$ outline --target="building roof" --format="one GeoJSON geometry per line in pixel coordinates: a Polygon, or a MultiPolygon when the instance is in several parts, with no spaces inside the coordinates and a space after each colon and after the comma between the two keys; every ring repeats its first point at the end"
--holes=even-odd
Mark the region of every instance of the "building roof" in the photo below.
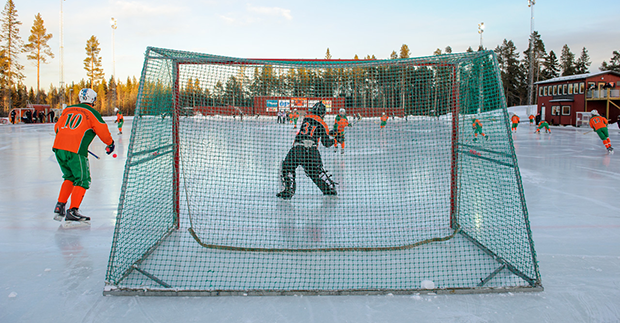
{"type": "Polygon", "coordinates": [[[537,82],[534,84],[540,84],[553,83],[567,81],[584,79],[592,77],[599,75],[610,73],[620,76],[620,73],[615,71],[599,71],[601,72],[597,72],[581,74],[566,76],[559,77],[546,80],[537,82]]]}

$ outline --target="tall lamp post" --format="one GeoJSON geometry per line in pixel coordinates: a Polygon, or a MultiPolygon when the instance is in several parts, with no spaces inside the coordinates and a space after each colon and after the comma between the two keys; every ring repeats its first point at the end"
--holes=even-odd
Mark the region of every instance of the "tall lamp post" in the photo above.
{"type": "Polygon", "coordinates": [[[529,57],[530,55],[529,77],[528,100],[528,105],[533,105],[533,90],[534,68],[534,58],[535,54],[534,45],[534,41],[533,37],[534,33],[534,10],[535,0],[528,0],[528,5],[531,9],[531,13],[530,44],[530,50],[529,57]]]}
{"type": "Polygon", "coordinates": [[[115,42],[115,31],[117,28],[117,21],[113,16],[110,21],[111,26],[112,30],[112,80],[114,80],[113,96],[113,100],[112,105],[116,106],[116,88],[115,75],[116,77],[115,70],[115,50],[114,46],[115,42]]]}
{"type": "Polygon", "coordinates": [[[484,31],[485,27],[484,22],[480,22],[482,23],[478,24],[478,32],[480,35],[480,41],[479,50],[483,50],[484,49],[483,44],[483,39],[482,35],[484,31]]]}

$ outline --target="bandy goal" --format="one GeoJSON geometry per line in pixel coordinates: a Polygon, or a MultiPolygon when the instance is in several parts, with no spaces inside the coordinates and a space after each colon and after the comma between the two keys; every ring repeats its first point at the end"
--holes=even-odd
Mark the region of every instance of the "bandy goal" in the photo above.
{"type": "Polygon", "coordinates": [[[511,136],[502,87],[494,52],[488,51],[405,59],[367,60],[244,59],[149,47],[146,51],[106,278],[105,295],[181,295],[402,294],[418,292],[463,293],[510,291],[541,291],[542,287],[519,170],[511,136]],[[326,195],[313,183],[311,171],[300,166],[296,171],[296,193],[288,200],[276,196],[282,189],[282,164],[306,117],[318,118],[310,110],[319,102],[325,106],[324,124],[333,130],[336,116],[346,117],[350,125],[344,128],[344,147],[318,147],[324,173],[335,185],[336,195],[326,195]]]}

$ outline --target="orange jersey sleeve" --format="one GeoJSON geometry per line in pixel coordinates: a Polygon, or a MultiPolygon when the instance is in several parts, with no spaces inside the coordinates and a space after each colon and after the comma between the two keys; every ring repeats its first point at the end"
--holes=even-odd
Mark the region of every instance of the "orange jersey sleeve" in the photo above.
{"type": "Polygon", "coordinates": [[[595,116],[591,118],[589,122],[590,125],[595,131],[600,129],[606,127],[608,123],[606,118],[605,118],[601,116],[595,116]]]}
{"type": "Polygon", "coordinates": [[[88,147],[96,135],[107,145],[113,144],[113,140],[109,131],[108,126],[97,111],[91,107],[85,104],[77,104],[79,105],[70,106],[64,109],[54,128],[56,135],[54,142],[53,148],[73,152],[87,157],[88,151],[88,147]]]}

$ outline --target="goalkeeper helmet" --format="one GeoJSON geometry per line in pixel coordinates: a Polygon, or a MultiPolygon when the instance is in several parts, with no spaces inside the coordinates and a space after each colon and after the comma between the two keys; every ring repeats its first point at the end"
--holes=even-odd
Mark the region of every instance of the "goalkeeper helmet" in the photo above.
{"type": "Polygon", "coordinates": [[[81,90],[80,89],[79,95],[78,95],[80,103],[85,103],[89,104],[94,105],[95,102],[97,97],[97,93],[93,90],[89,88],[85,88],[81,90]]]}
{"type": "Polygon", "coordinates": [[[315,115],[322,117],[324,116],[326,112],[326,108],[324,104],[322,102],[318,102],[311,108],[310,112],[315,115]]]}
{"type": "Polygon", "coordinates": [[[339,111],[340,116],[341,115],[345,115],[346,114],[346,110],[343,108],[342,107],[339,111]]]}
{"type": "Polygon", "coordinates": [[[114,109],[114,112],[118,112],[119,110],[116,106],[114,109]]]}
{"type": "Polygon", "coordinates": [[[598,111],[597,110],[593,110],[592,109],[591,114],[596,116],[599,115],[598,111]]]}

